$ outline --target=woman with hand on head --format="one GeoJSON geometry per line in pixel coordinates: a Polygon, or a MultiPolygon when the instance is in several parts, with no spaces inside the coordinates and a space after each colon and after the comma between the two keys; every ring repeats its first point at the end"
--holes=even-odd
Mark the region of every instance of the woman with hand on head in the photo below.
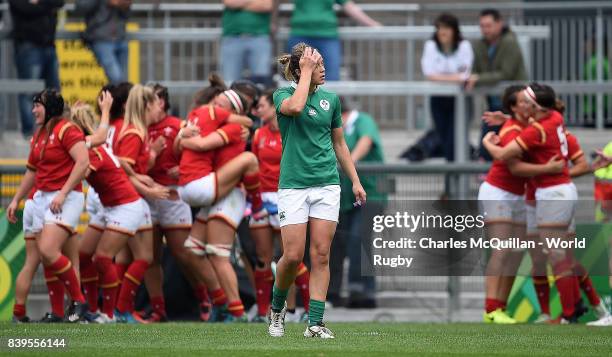
{"type": "Polygon", "coordinates": [[[278,207],[283,247],[283,255],[278,262],[276,280],[274,285],[269,328],[269,334],[274,337],[284,336],[285,302],[289,288],[294,281],[298,265],[302,262],[305,248],[307,226],[310,226],[310,255],[311,261],[309,318],[308,327],[304,333],[304,337],[334,338],[333,333],[322,323],[329,278],[329,258],[331,242],[338,222],[340,198],[340,184],[337,166],[338,161],[352,183],[357,205],[365,203],[366,194],[360,182],[344,138],[339,99],[337,95],[320,87],[325,81],[325,70],[322,57],[317,50],[302,43],[293,46],[291,53],[281,57],[279,61],[284,67],[285,78],[293,82],[291,86],[278,89],[273,96],[283,144],[279,178],[278,207]]]}

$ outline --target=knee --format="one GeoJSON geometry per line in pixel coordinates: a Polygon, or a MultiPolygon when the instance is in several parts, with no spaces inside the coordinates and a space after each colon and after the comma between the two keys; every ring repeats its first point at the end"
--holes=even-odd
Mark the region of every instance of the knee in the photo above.
{"type": "Polygon", "coordinates": [[[313,266],[327,266],[329,265],[329,261],[330,255],[329,250],[323,249],[318,249],[314,248],[316,249],[311,249],[311,256],[310,254],[311,261],[313,266]]]}
{"type": "Polygon", "coordinates": [[[285,251],[283,255],[283,259],[286,263],[287,264],[291,266],[296,266],[300,264],[302,262],[303,258],[303,253],[300,252],[296,250],[297,251],[285,251]]]}

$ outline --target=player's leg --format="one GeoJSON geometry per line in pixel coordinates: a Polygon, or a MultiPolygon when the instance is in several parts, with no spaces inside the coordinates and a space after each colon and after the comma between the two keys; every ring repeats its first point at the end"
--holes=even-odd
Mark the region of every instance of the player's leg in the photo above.
{"type": "Polygon", "coordinates": [[[102,290],[102,304],[100,318],[97,322],[104,323],[114,321],[114,312],[118,295],[121,278],[118,274],[115,263],[113,265],[113,257],[126,247],[128,240],[135,238],[131,235],[123,231],[113,229],[113,227],[107,227],[103,233],[97,246],[93,260],[99,275],[99,285],[102,290]]]}
{"type": "Polygon", "coordinates": [[[150,316],[144,317],[134,313],[134,317],[143,323],[160,322],[164,322],[167,320],[163,290],[163,272],[161,262],[163,251],[163,234],[158,224],[156,225],[152,232],[153,242],[152,249],[153,253],[151,263],[145,272],[144,279],[145,286],[147,290],[152,311],[150,316]]]}
{"type": "Polygon", "coordinates": [[[273,257],[274,248],[273,231],[272,227],[268,224],[264,225],[262,224],[258,226],[254,224],[252,219],[250,231],[250,238],[254,241],[256,254],[255,274],[255,283],[257,310],[257,315],[254,320],[257,322],[264,322],[267,313],[269,309],[272,289],[274,279],[272,273],[271,264],[273,257]]]}
{"type": "Polygon", "coordinates": [[[36,237],[33,235],[29,235],[25,240],[25,244],[26,258],[24,264],[15,281],[15,303],[13,309],[13,322],[29,322],[30,320],[26,313],[26,305],[27,299],[34,275],[40,262],[40,258],[36,243],[36,237]]]}
{"type": "Polygon", "coordinates": [[[103,231],[96,226],[90,224],[82,235],[79,245],[80,274],[82,287],[89,306],[89,311],[95,313],[98,309],[98,291],[99,275],[92,258],[103,231]]]}
{"type": "Polygon", "coordinates": [[[228,311],[230,314],[227,318],[228,320],[246,322],[244,307],[240,298],[236,273],[231,263],[230,259],[231,251],[235,237],[235,228],[220,218],[211,218],[208,222],[208,242],[206,247],[207,251],[207,255],[214,269],[220,284],[228,298],[228,311]]]}

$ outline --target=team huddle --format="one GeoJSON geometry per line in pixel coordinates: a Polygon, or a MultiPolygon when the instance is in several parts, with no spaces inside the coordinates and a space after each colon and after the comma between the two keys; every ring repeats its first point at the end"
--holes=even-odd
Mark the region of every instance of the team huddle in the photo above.
{"type": "MultiPolygon", "coordinates": [[[[257,87],[249,81],[235,81],[229,89],[216,74],[210,74],[209,86],[195,93],[193,109],[184,121],[168,114],[170,102],[167,88],[160,85],[143,86],[126,83],[105,86],[99,93],[97,111],[85,103],[74,103],[69,109],[57,90],[47,89],[34,97],[32,111],[39,129],[33,137],[25,176],[7,211],[8,219],[15,224],[19,202],[25,198],[23,221],[26,244],[26,261],[16,283],[15,322],[28,322],[25,305],[33,276],[39,263],[43,264],[52,310],[42,322],[151,323],[167,319],[162,286],[163,274],[160,262],[164,241],[200,302],[200,320],[215,322],[248,322],[239,293],[237,276],[230,259],[237,228],[244,217],[250,217],[250,234],[255,242],[257,259],[251,266],[257,305],[256,322],[267,322],[271,303],[281,304],[276,314],[275,336],[279,336],[278,317],[295,308],[286,304],[289,287],[300,292],[306,313],[300,318],[310,324],[304,336],[334,338],[322,322],[327,283],[324,271],[327,263],[313,258],[314,277],[319,281],[314,293],[316,301],[310,295],[309,271],[303,263],[306,224],[330,243],[338,220],[339,198],[338,174],[335,155],[325,152],[323,165],[315,151],[335,149],[344,169],[354,181],[354,191],[359,202],[365,202],[365,196],[343,141],[338,97],[318,87],[324,80],[324,67],[317,51],[300,44],[282,61],[295,82],[295,87],[257,93],[257,87]],[[314,109],[307,109],[306,98],[314,95],[322,97],[317,120],[303,127],[286,114],[286,103],[296,116],[303,111],[312,117],[314,109]],[[284,254],[276,271],[276,281],[283,280],[282,289],[275,285],[275,296],[272,300],[274,239],[282,229],[284,254]],[[146,312],[135,311],[136,291],[144,281],[152,308],[146,312]],[[254,122],[247,114],[254,111],[265,124],[254,132],[250,152],[245,149],[254,122]],[[89,218],[88,227],[78,240],[76,228],[85,205],[89,218]],[[306,131],[316,132],[319,147],[297,136],[306,131]],[[68,309],[64,312],[64,293],[71,299],[68,309]],[[86,198],[83,192],[83,179],[88,183],[86,198]],[[326,226],[326,234],[320,234],[321,226],[326,226]],[[304,228],[303,236],[293,230],[304,228]],[[294,252],[301,243],[301,255],[294,252]],[[308,314],[314,303],[316,313],[308,314]],[[287,123],[278,123],[277,114],[287,123]],[[294,147],[284,145],[295,140],[294,147]],[[321,169],[327,176],[317,175],[321,169]]],[[[329,254],[329,245],[323,245],[321,255],[329,254]]]]}
{"type": "MultiPolygon", "coordinates": [[[[576,188],[571,179],[609,165],[609,158],[601,156],[590,167],[575,137],[565,128],[563,116],[564,106],[551,87],[535,83],[525,87],[512,86],[506,89],[503,100],[508,117],[500,113],[485,113],[484,119],[490,124],[503,125],[499,134],[489,133],[483,138],[483,144],[495,160],[479,191],[478,199],[487,215],[487,236],[501,238],[520,237],[535,241],[544,240],[548,237],[575,237],[575,221],[574,216],[578,196],[576,188]]],[[[542,313],[537,322],[562,323],[574,323],[587,311],[581,299],[581,290],[585,293],[599,320],[591,324],[604,326],[612,324],[612,318],[594,288],[586,269],[574,258],[572,249],[543,249],[537,244],[529,252],[533,261],[532,276],[542,313]],[[551,318],[547,266],[548,262],[552,267],[556,286],[560,296],[562,314],[557,318],[551,318]]],[[[523,255],[522,251],[499,250],[492,252],[487,268],[484,322],[494,323],[517,323],[505,311],[507,300],[523,255]]]]}

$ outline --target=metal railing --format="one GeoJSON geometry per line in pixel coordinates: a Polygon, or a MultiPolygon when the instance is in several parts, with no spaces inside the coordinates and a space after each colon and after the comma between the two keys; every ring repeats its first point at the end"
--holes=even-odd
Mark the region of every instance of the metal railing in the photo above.
{"type": "MultiPolygon", "coordinates": [[[[578,2],[550,2],[534,3],[514,2],[500,3],[394,4],[359,4],[367,11],[386,25],[429,25],[441,11],[451,11],[458,16],[463,24],[476,24],[479,9],[493,6],[500,9],[508,22],[515,30],[520,30],[520,26],[548,26],[548,36],[519,38],[532,79],[540,81],[579,80],[606,81],[607,75],[603,59],[612,58],[612,53],[605,53],[605,47],[612,48],[612,18],[609,14],[612,4],[607,1],[582,1],[578,2]],[[595,70],[591,74],[588,66],[595,70]],[[585,45],[592,42],[593,46],[585,45]]],[[[204,81],[209,72],[217,69],[217,58],[221,4],[198,4],[161,3],[157,4],[135,4],[133,20],[148,30],[141,32],[149,38],[156,37],[160,41],[146,40],[141,49],[141,79],[149,81],[204,81]],[[171,29],[181,29],[184,40],[176,41],[169,34],[165,42],[163,33],[171,29]]],[[[342,78],[346,80],[370,81],[401,80],[414,81],[422,78],[418,64],[423,40],[429,38],[432,32],[431,27],[382,28],[379,33],[357,27],[342,28],[343,53],[342,78]]],[[[378,98],[362,97],[362,109],[371,113],[385,127],[403,126],[407,117],[409,128],[426,126],[429,121],[428,105],[423,101],[412,102],[412,98],[390,97],[378,98]]],[[[612,95],[596,94],[590,95],[578,94],[564,95],[569,125],[601,126],[612,123],[612,95]]],[[[15,77],[8,42],[0,43],[0,78],[15,77]]],[[[291,4],[281,5],[281,26],[287,25],[291,4]]],[[[466,37],[478,38],[478,28],[472,25],[463,27],[466,37]]],[[[68,4],[62,22],[79,20],[72,13],[72,6],[68,4]]],[[[279,32],[276,44],[279,49],[284,49],[286,30],[279,32]]],[[[12,96],[6,103],[11,115],[17,116],[12,96]]],[[[356,24],[341,18],[343,26],[356,24]]],[[[178,98],[186,105],[190,98],[178,98]]],[[[0,5],[0,11],[6,11],[9,7],[0,5]]]]}

